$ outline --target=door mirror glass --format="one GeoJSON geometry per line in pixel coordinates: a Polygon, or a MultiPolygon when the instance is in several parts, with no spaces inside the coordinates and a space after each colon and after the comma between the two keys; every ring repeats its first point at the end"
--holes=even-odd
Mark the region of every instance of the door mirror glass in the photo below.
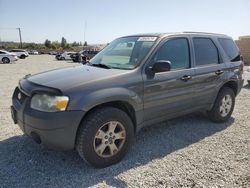
{"type": "Polygon", "coordinates": [[[171,62],[169,61],[163,60],[159,60],[155,62],[152,68],[151,68],[153,72],[157,73],[158,72],[165,72],[170,71],[171,67],[171,62]]]}

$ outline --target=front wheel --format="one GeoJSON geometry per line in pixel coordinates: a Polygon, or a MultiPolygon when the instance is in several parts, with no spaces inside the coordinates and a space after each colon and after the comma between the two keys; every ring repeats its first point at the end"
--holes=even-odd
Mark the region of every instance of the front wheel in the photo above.
{"type": "Polygon", "coordinates": [[[207,113],[210,119],[215,122],[221,123],[226,121],[230,118],[232,113],[234,109],[235,101],[235,94],[233,90],[232,89],[228,87],[224,87],[219,93],[216,99],[212,109],[209,111],[207,113]]]}
{"type": "Polygon", "coordinates": [[[2,57],[2,61],[5,65],[6,64],[10,63],[10,59],[6,57],[4,57],[3,59],[2,57]]]}
{"type": "Polygon", "coordinates": [[[120,161],[124,157],[133,138],[134,134],[133,125],[131,120],[127,114],[123,111],[119,109],[111,107],[105,107],[93,111],[86,117],[80,126],[78,133],[76,144],[76,148],[80,156],[86,161],[95,167],[106,167],[116,163],[120,161]]]}

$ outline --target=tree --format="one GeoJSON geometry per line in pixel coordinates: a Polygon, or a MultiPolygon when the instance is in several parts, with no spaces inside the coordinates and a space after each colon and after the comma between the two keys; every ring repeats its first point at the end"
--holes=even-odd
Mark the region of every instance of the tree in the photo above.
{"type": "Polygon", "coordinates": [[[51,45],[52,50],[53,49],[57,49],[60,48],[61,44],[57,41],[53,41],[51,45]]]}
{"type": "Polygon", "coordinates": [[[72,43],[72,47],[75,47],[81,45],[79,43],[75,41],[75,42],[72,43]]]}
{"type": "Polygon", "coordinates": [[[67,42],[65,38],[63,36],[61,42],[61,47],[64,48],[67,46],[67,42]]]}
{"type": "Polygon", "coordinates": [[[85,41],[84,44],[84,46],[88,46],[87,41],[85,41]]]}
{"type": "Polygon", "coordinates": [[[51,41],[47,39],[46,39],[44,43],[45,47],[47,48],[51,48],[51,41]]]}

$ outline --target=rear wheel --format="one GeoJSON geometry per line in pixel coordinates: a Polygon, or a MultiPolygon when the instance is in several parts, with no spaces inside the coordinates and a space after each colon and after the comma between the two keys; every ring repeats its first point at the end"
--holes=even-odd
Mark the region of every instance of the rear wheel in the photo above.
{"type": "Polygon", "coordinates": [[[20,57],[21,59],[25,59],[26,57],[23,53],[20,57]]]}
{"type": "Polygon", "coordinates": [[[6,64],[10,63],[10,59],[6,57],[4,57],[3,59],[2,57],[2,61],[5,65],[6,64]]]}
{"type": "Polygon", "coordinates": [[[128,115],[123,111],[119,109],[111,107],[105,107],[93,111],[84,119],[78,132],[77,140],[76,144],[76,148],[80,156],[86,161],[92,165],[96,167],[104,167],[109,166],[118,162],[124,157],[127,152],[129,146],[134,135],[133,126],[132,122],[128,115]]]}
{"type": "Polygon", "coordinates": [[[219,93],[214,104],[212,109],[209,111],[207,113],[210,119],[215,122],[224,122],[228,120],[230,118],[234,108],[235,102],[235,95],[234,91],[230,88],[228,87],[224,87],[219,93]]]}

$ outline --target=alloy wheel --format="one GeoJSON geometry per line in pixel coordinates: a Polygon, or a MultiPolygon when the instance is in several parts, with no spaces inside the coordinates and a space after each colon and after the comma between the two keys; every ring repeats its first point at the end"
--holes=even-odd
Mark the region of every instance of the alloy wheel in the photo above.
{"type": "Polygon", "coordinates": [[[118,153],[121,149],[126,139],[126,131],[124,127],[120,122],[116,121],[111,121],[107,123],[106,123],[99,128],[94,138],[93,144],[95,152],[101,157],[104,158],[111,157],[118,153]]]}

